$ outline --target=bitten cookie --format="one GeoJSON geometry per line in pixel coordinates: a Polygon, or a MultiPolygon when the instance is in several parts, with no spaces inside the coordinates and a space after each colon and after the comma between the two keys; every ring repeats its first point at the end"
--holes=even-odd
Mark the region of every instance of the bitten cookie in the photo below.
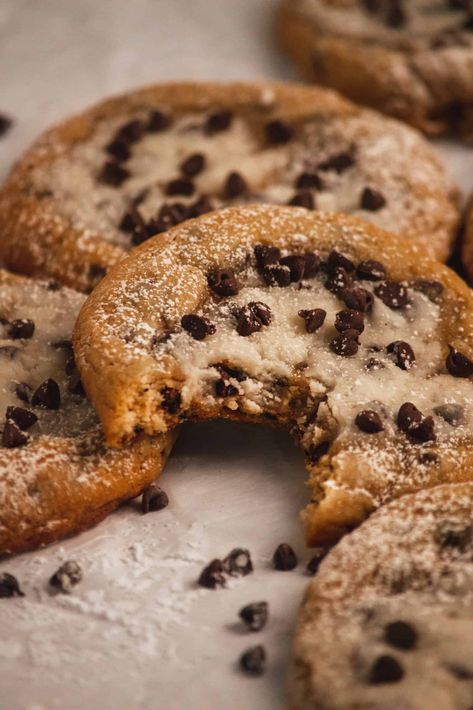
{"type": "Polygon", "coordinates": [[[74,338],[79,371],[101,419],[110,445],[119,447],[132,440],[136,431],[166,432],[185,419],[221,417],[279,425],[290,431],[305,453],[312,501],[303,514],[309,544],[331,542],[359,523],[376,507],[409,491],[473,477],[471,450],[473,442],[473,294],[452,271],[427,257],[421,248],[357,219],[341,215],[311,213],[300,208],[255,206],[225,209],[187,222],[143,245],[110,272],[85,303],[78,318],[74,338]]]}
{"type": "Polygon", "coordinates": [[[426,244],[442,260],[448,255],[457,223],[456,189],[430,146],[411,129],[354,105],[326,90],[279,84],[240,84],[220,85],[188,83],[155,86],[109,100],[45,133],[19,162],[0,194],[0,258],[11,268],[22,273],[51,276],[82,291],[89,291],[111,266],[121,260],[131,248],[181,222],[227,204],[254,202],[289,203],[323,211],[330,210],[354,213],[386,229],[402,232],[414,241],[426,244]]]}
{"type": "Polygon", "coordinates": [[[314,581],[309,586],[299,617],[290,676],[291,709],[299,710],[469,710],[473,705],[473,484],[442,486],[403,498],[383,508],[357,530],[343,539],[322,563],[314,581]]]}
{"type": "Polygon", "coordinates": [[[467,0],[281,0],[277,17],[276,30],[279,43],[307,79],[334,88],[354,100],[406,121],[432,135],[453,132],[472,141],[473,137],[473,8],[467,0]]]}
{"type": "Polygon", "coordinates": [[[83,391],[74,362],[71,339],[72,327],[85,296],[52,282],[42,282],[21,278],[0,270],[0,403],[2,420],[0,427],[0,554],[24,551],[59,539],[95,524],[126,499],[137,495],[161,470],[174,437],[139,438],[129,447],[120,451],[107,449],[98,420],[83,391]]]}

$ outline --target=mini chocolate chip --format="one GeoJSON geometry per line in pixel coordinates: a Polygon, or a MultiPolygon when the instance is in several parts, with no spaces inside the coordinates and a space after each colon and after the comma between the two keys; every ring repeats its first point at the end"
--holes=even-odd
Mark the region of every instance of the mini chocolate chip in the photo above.
{"type": "Polygon", "coordinates": [[[182,174],[188,178],[194,177],[203,171],[205,167],[205,156],[200,153],[194,153],[184,160],[180,165],[180,170],[182,174]]]}
{"type": "Polygon", "coordinates": [[[7,331],[10,338],[15,339],[30,339],[33,335],[35,328],[35,324],[32,320],[28,319],[15,319],[9,323],[7,331]]]}
{"type": "Polygon", "coordinates": [[[162,406],[168,413],[173,415],[178,413],[180,408],[181,402],[181,396],[179,390],[174,388],[170,388],[166,387],[161,390],[162,400],[162,406]]]}
{"type": "Polygon", "coordinates": [[[251,310],[254,314],[257,319],[265,326],[269,325],[272,320],[272,316],[270,308],[265,304],[261,302],[249,302],[248,305],[251,310]]]}
{"type": "Polygon", "coordinates": [[[223,189],[223,193],[226,198],[230,199],[238,197],[244,193],[249,189],[245,180],[240,173],[234,171],[230,172],[225,181],[223,189]]]}
{"type": "Polygon", "coordinates": [[[2,137],[7,134],[7,133],[11,128],[13,126],[13,122],[12,119],[7,116],[3,114],[0,114],[0,137],[2,137]]]}
{"type": "Polygon", "coordinates": [[[473,361],[456,349],[449,345],[449,354],[446,360],[446,367],[448,371],[452,376],[462,378],[470,377],[473,373],[473,361]]]}
{"type": "Polygon", "coordinates": [[[20,429],[24,431],[34,425],[39,418],[32,412],[24,408],[15,406],[8,406],[6,410],[6,419],[14,421],[20,429]]]}
{"type": "Polygon", "coordinates": [[[306,566],[306,571],[313,577],[318,571],[319,567],[321,563],[328,553],[330,548],[320,548],[317,552],[309,561],[306,566]]]}
{"type": "Polygon", "coordinates": [[[365,280],[374,281],[379,281],[385,279],[386,274],[386,270],[384,266],[381,262],[374,260],[365,260],[360,262],[357,268],[357,274],[358,278],[365,280]]]}
{"type": "Polygon", "coordinates": [[[160,132],[165,130],[169,128],[172,122],[171,117],[161,111],[157,110],[154,110],[150,112],[146,128],[148,132],[160,132]]]}
{"type": "Polygon", "coordinates": [[[274,120],[266,124],[265,129],[267,139],[270,143],[278,145],[286,144],[294,137],[294,129],[290,124],[282,120],[274,120]]]}
{"type": "Polygon", "coordinates": [[[269,264],[263,268],[263,278],[266,284],[270,286],[274,286],[285,287],[289,285],[291,281],[291,273],[289,267],[278,263],[274,264],[269,264]]]}
{"type": "Polygon", "coordinates": [[[258,269],[261,271],[263,270],[265,266],[276,263],[279,259],[281,254],[279,248],[268,245],[262,244],[257,244],[254,248],[254,253],[258,269]]]}
{"type": "Polygon", "coordinates": [[[442,283],[434,280],[416,279],[412,284],[412,288],[417,291],[419,291],[428,297],[433,303],[438,303],[442,294],[444,290],[444,287],[442,283]]]}
{"type": "Polygon", "coordinates": [[[322,179],[317,173],[303,172],[298,177],[295,182],[295,188],[304,190],[309,189],[324,190],[324,184],[322,179]]]}
{"type": "Polygon", "coordinates": [[[309,210],[313,210],[315,207],[315,203],[314,198],[311,192],[307,190],[300,190],[286,203],[290,206],[298,206],[303,207],[309,210]]]}
{"type": "Polygon", "coordinates": [[[344,357],[350,357],[355,355],[358,351],[359,345],[358,340],[359,332],[354,330],[348,330],[334,338],[330,343],[330,349],[337,355],[344,357]]]}
{"type": "Polygon", "coordinates": [[[17,580],[14,576],[3,571],[0,575],[0,598],[4,598],[21,597],[25,596],[21,589],[17,580]]]}
{"type": "Polygon", "coordinates": [[[73,587],[82,581],[83,577],[82,569],[76,561],[71,560],[64,562],[51,577],[49,583],[52,587],[63,593],[70,593],[73,587]]]}
{"type": "Polygon", "coordinates": [[[114,139],[106,145],[105,150],[108,154],[114,158],[118,162],[122,162],[126,161],[130,158],[131,152],[130,148],[128,143],[122,140],[114,139]]]}
{"type": "Polygon", "coordinates": [[[218,363],[214,366],[219,372],[223,380],[235,379],[239,382],[245,381],[248,377],[246,373],[239,369],[232,368],[225,364],[218,363]]]}
{"type": "Polygon", "coordinates": [[[406,286],[394,281],[386,280],[375,287],[374,291],[377,297],[387,306],[392,309],[400,309],[407,305],[408,301],[408,292],[406,286]]]}
{"type": "Polygon", "coordinates": [[[146,233],[146,224],[141,214],[135,205],[131,204],[123,215],[119,225],[120,230],[128,233],[138,231],[144,234],[146,233]]]}
{"type": "Polygon", "coordinates": [[[406,402],[399,409],[397,417],[397,424],[400,430],[406,433],[410,433],[411,429],[419,424],[422,420],[422,414],[418,408],[412,403],[406,402]]]}
{"type": "Polygon", "coordinates": [[[303,309],[298,311],[299,317],[303,318],[305,322],[305,328],[307,333],[313,333],[317,331],[323,324],[325,320],[327,313],[325,310],[316,308],[317,309],[303,309]]]}
{"type": "Polygon", "coordinates": [[[238,396],[239,392],[238,388],[222,379],[220,379],[215,382],[215,392],[217,397],[222,398],[238,396]]]}
{"type": "Polygon", "coordinates": [[[266,653],[264,647],[261,645],[257,645],[246,650],[240,657],[240,665],[243,671],[254,676],[260,676],[265,672],[266,653]]]}
{"type": "Polygon", "coordinates": [[[397,621],[387,624],[384,630],[384,639],[386,643],[396,648],[403,650],[411,650],[416,646],[418,637],[416,630],[411,624],[401,621],[397,621]]]}
{"type": "Polygon", "coordinates": [[[365,365],[365,369],[369,371],[374,371],[386,368],[383,362],[375,358],[369,358],[365,365]]]}
{"type": "Polygon", "coordinates": [[[265,326],[271,322],[271,311],[267,305],[259,302],[251,302],[238,310],[237,315],[237,324],[236,329],[239,335],[246,337],[253,333],[258,332],[265,326]]]}
{"type": "Polygon", "coordinates": [[[304,257],[305,257],[304,274],[303,273],[304,278],[312,278],[316,276],[319,271],[320,267],[320,259],[318,255],[313,252],[305,252],[304,257]]]}
{"type": "Polygon", "coordinates": [[[195,218],[214,210],[214,206],[210,200],[207,196],[203,195],[204,196],[199,197],[195,202],[188,205],[188,214],[189,218],[195,218]]]}
{"type": "Polygon", "coordinates": [[[15,384],[15,393],[18,398],[19,399],[24,402],[29,403],[32,389],[29,385],[23,382],[19,382],[15,384]]]}
{"type": "Polygon", "coordinates": [[[324,441],[316,445],[311,446],[308,452],[308,457],[311,464],[316,464],[324,455],[328,453],[330,446],[329,441],[324,441]]]}
{"type": "Polygon", "coordinates": [[[353,309],[341,310],[336,315],[335,326],[336,330],[342,333],[350,330],[354,330],[361,334],[364,329],[364,316],[362,312],[353,309]]]}
{"type": "Polygon", "coordinates": [[[436,414],[442,418],[452,426],[455,427],[459,426],[464,420],[464,409],[461,405],[453,403],[447,403],[434,408],[435,415],[436,414]]]}
{"type": "Polygon", "coordinates": [[[203,587],[210,589],[222,588],[222,587],[226,586],[225,575],[224,576],[225,569],[221,560],[215,559],[203,569],[198,579],[198,584],[203,587]]]}
{"type": "Polygon", "coordinates": [[[41,406],[50,409],[55,410],[59,409],[61,401],[60,390],[58,385],[54,379],[48,378],[37,388],[32,397],[31,402],[32,406],[41,406]]]}
{"type": "Polygon", "coordinates": [[[386,349],[388,353],[392,353],[394,356],[394,362],[401,370],[409,370],[415,365],[416,361],[415,353],[412,348],[407,342],[401,341],[394,341],[388,345],[386,349]]]}
{"type": "Polygon", "coordinates": [[[101,280],[105,276],[107,272],[106,268],[100,264],[96,263],[90,264],[88,272],[89,278],[95,281],[101,280]]]}
{"type": "Polygon", "coordinates": [[[341,152],[327,159],[318,165],[318,169],[325,171],[329,171],[333,170],[340,174],[344,172],[355,164],[355,158],[351,153],[347,152],[341,152]]]}
{"type": "Polygon", "coordinates": [[[347,306],[352,309],[365,313],[369,313],[372,311],[374,303],[374,295],[369,291],[360,287],[355,287],[353,288],[345,288],[341,294],[341,297],[347,306]]]}
{"type": "Polygon", "coordinates": [[[245,624],[249,630],[256,632],[262,630],[266,625],[268,618],[268,603],[264,601],[249,604],[240,609],[239,616],[245,624]]]}
{"type": "Polygon", "coordinates": [[[98,175],[98,181],[113,187],[120,187],[130,176],[130,172],[125,168],[116,162],[106,161],[98,175]]]}
{"type": "Polygon", "coordinates": [[[298,562],[296,554],[291,546],[286,543],[281,543],[276,549],[273,555],[273,564],[275,569],[281,571],[291,571],[297,566],[298,562]]]}
{"type": "Polygon", "coordinates": [[[115,138],[122,141],[129,143],[134,143],[140,140],[142,137],[146,128],[145,124],[141,120],[137,119],[133,119],[122,126],[117,132],[115,138]]]}
{"type": "Polygon", "coordinates": [[[305,266],[306,260],[304,255],[290,255],[280,259],[279,264],[283,265],[288,267],[290,271],[290,278],[291,282],[295,282],[299,281],[303,278],[305,270],[305,266]]]}
{"type": "Polygon", "coordinates": [[[141,225],[134,230],[133,239],[135,244],[141,243],[150,236],[167,231],[187,218],[187,208],[182,203],[177,202],[170,204],[163,204],[160,209],[156,217],[150,220],[143,231],[141,225]]]}
{"type": "Polygon", "coordinates": [[[169,503],[169,498],[165,491],[155,484],[152,484],[145,488],[142,495],[141,508],[143,514],[159,511],[167,507],[169,503]]]}
{"type": "Polygon", "coordinates": [[[381,192],[368,187],[366,187],[362,192],[360,198],[360,205],[361,209],[368,211],[378,211],[383,208],[386,204],[386,200],[381,192]]]}
{"type": "Polygon", "coordinates": [[[204,127],[204,131],[209,135],[224,131],[230,128],[233,118],[232,113],[228,110],[222,110],[211,113],[207,118],[204,127]]]}
{"type": "Polygon", "coordinates": [[[440,523],[434,535],[435,542],[442,548],[453,548],[458,550],[464,554],[473,542],[473,526],[470,524],[466,525],[453,521],[445,520],[440,523]]]}
{"type": "Polygon", "coordinates": [[[216,331],[216,326],[208,319],[202,316],[195,314],[186,314],[181,319],[181,325],[195,340],[203,340],[206,336],[214,334],[216,331]]]}
{"type": "Polygon", "coordinates": [[[216,294],[221,297],[225,297],[238,294],[239,290],[239,284],[232,269],[221,269],[210,273],[207,278],[209,288],[216,294]]]}
{"type": "Polygon", "coordinates": [[[189,196],[193,194],[195,190],[194,185],[192,181],[186,178],[177,178],[170,181],[166,186],[166,194],[170,196],[177,195],[189,196]]]}
{"type": "Polygon", "coordinates": [[[246,576],[253,572],[253,566],[250,553],[247,549],[241,548],[235,548],[223,559],[223,565],[228,574],[232,576],[246,576]]]}
{"type": "Polygon", "coordinates": [[[355,271],[355,265],[353,261],[341,253],[336,250],[332,250],[329,254],[327,260],[327,267],[330,272],[334,272],[338,268],[343,268],[347,273],[351,273],[355,271]]]}
{"type": "Polygon", "coordinates": [[[401,665],[394,657],[387,655],[383,655],[378,657],[371,668],[368,680],[369,684],[381,684],[399,682],[404,676],[404,671],[401,665]]]}
{"type": "Polygon", "coordinates": [[[10,419],[6,419],[4,424],[2,436],[2,446],[6,448],[16,448],[25,444],[26,444],[29,438],[27,434],[21,430],[14,420],[10,419]]]}
{"type": "Polygon", "coordinates": [[[363,410],[358,413],[355,419],[355,423],[358,428],[363,432],[371,434],[378,433],[384,429],[381,418],[375,411],[371,410],[363,410]]]}
{"type": "Polygon", "coordinates": [[[325,282],[324,285],[326,289],[338,296],[344,294],[345,290],[352,286],[352,278],[348,272],[344,268],[338,267],[331,273],[325,282]]]}

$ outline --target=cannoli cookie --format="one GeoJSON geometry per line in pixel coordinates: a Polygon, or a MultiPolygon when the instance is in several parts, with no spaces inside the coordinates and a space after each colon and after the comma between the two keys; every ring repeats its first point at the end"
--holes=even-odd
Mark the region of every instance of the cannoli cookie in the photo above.
{"type": "Polygon", "coordinates": [[[0,257],[12,270],[33,275],[48,275],[82,291],[90,291],[111,266],[121,260],[131,248],[183,221],[227,204],[255,202],[289,203],[323,211],[330,210],[353,213],[387,229],[402,232],[413,241],[425,244],[441,259],[447,258],[457,223],[456,190],[431,147],[413,130],[348,102],[327,90],[280,84],[239,84],[221,85],[188,83],[160,85],[122,95],[100,104],[46,132],[18,163],[0,194],[0,257]]]}
{"type": "Polygon", "coordinates": [[[426,256],[421,248],[362,221],[342,215],[313,213],[296,207],[252,206],[222,210],[175,227],[166,237],[154,237],[114,268],[87,300],[79,315],[74,336],[77,364],[85,386],[101,418],[109,445],[120,447],[133,440],[138,430],[151,435],[168,431],[183,420],[220,417],[278,425],[290,431],[305,453],[312,501],[303,513],[308,544],[330,543],[361,522],[377,506],[410,491],[473,477],[473,296],[465,284],[446,267],[426,256]]]}

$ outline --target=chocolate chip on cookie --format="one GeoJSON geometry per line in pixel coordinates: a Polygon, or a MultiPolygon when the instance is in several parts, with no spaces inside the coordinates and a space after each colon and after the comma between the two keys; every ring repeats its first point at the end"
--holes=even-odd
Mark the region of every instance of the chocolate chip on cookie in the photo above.
{"type": "Polygon", "coordinates": [[[381,418],[378,413],[372,410],[363,410],[356,415],[355,422],[356,426],[362,431],[369,434],[378,433],[384,429],[383,424],[381,418]]]}
{"type": "Polygon", "coordinates": [[[181,395],[178,389],[166,387],[161,390],[162,400],[162,405],[166,412],[173,415],[178,413],[181,405],[181,395]]]}
{"type": "Polygon", "coordinates": [[[330,274],[324,284],[325,288],[340,297],[345,293],[347,289],[351,288],[353,281],[351,275],[342,267],[336,267],[330,274]]]}
{"type": "Polygon", "coordinates": [[[352,153],[345,151],[334,155],[325,160],[318,165],[318,169],[324,171],[336,171],[339,175],[355,165],[355,159],[352,153]]]}
{"type": "Polygon", "coordinates": [[[268,618],[268,604],[265,600],[260,602],[255,602],[247,605],[240,609],[239,616],[249,630],[256,632],[262,630],[266,625],[268,618]]]}
{"type": "Polygon", "coordinates": [[[288,122],[281,120],[273,120],[266,124],[265,129],[267,140],[271,143],[277,145],[282,145],[288,143],[294,136],[294,129],[288,122]]]}
{"type": "Polygon", "coordinates": [[[424,417],[414,404],[406,402],[399,409],[397,417],[397,423],[400,430],[407,434],[420,443],[424,443],[436,440],[434,421],[431,416],[424,417]]]}
{"type": "Polygon", "coordinates": [[[282,257],[279,261],[280,265],[288,267],[290,272],[290,282],[296,282],[300,281],[303,277],[305,273],[306,265],[306,257],[303,255],[288,255],[290,256],[282,257]]]}
{"type": "Polygon", "coordinates": [[[25,596],[21,589],[17,579],[12,575],[3,571],[0,575],[0,598],[4,598],[21,597],[25,596]]]}
{"type": "Polygon", "coordinates": [[[225,568],[221,560],[216,558],[203,569],[198,579],[198,584],[203,587],[210,589],[222,588],[226,586],[225,572],[225,568]]]}
{"type": "Polygon", "coordinates": [[[157,132],[161,132],[168,129],[171,125],[172,121],[171,117],[163,112],[158,110],[152,110],[149,115],[149,116],[146,128],[148,132],[154,133],[157,132]]]}
{"type": "Polygon", "coordinates": [[[234,548],[223,560],[223,565],[228,574],[232,576],[247,576],[253,572],[253,566],[249,550],[244,548],[234,548]]]}
{"type": "Polygon", "coordinates": [[[29,437],[17,424],[13,419],[5,419],[2,435],[2,446],[6,448],[16,448],[25,445],[28,441],[29,437]]]}
{"type": "Polygon", "coordinates": [[[320,565],[323,560],[327,555],[330,548],[319,548],[317,552],[313,555],[309,561],[306,566],[306,570],[309,575],[314,576],[318,571],[320,565]]]}
{"type": "Polygon", "coordinates": [[[7,134],[13,125],[13,122],[11,118],[3,114],[0,114],[0,137],[2,137],[7,134]]]}
{"type": "Polygon", "coordinates": [[[10,322],[7,329],[8,336],[13,339],[29,339],[33,336],[35,329],[35,324],[31,319],[16,319],[10,322]]]}
{"type": "Polygon", "coordinates": [[[317,308],[313,309],[303,309],[298,311],[299,317],[303,318],[305,323],[305,328],[307,333],[313,333],[317,331],[323,324],[325,320],[327,314],[325,310],[317,308]]]}
{"type": "Polygon", "coordinates": [[[269,325],[272,319],[271,311],[266,304],[259,302],[250,302],[238,310],[236,314],[237,320],[237,324],[236,329],[239,335],[247,337],[253,333],[258,332],[265,326],[269,325]]]}
{"type": "Polygon", "coordinates": [[[259,271],[263,271],[267,265],[276,263],[279,259],[281,255],[280,249],[276,247],[270,245],[262,244],[257,244],[254,248],[254,253],[257,265],[259,271]]]}
{"type": "Polygon", "coordinates": [[[193,183],[190,179],[184,178],[176,178],[167,183],[166,188],[166,194],[170,196],[180,195],[185,196],[190,196],[195,192],[195,187],[193,183]]]}
{"type": "Polygon", "coordinates": [[[257,645],[246,650],[240,657],[240,665],[243,671],[254,676],[259,676],[263,674],[265,670],[266,652],[262,645],[257,645]]]}
{"type": "Polygon", "coordinates": [[[293,206],[299,206],[311,210],[315,209],[315,203],[314,198],[312,194],[309,190],[300,190],[288,201],[288,205],[293,206]]]}
{"type": "Polygon", "coordinates": [[[270,263],[266,266],[265,266],[262,273],[265,283],[270,286],[275,286],[284,287],[289,286],[291,279],[291,271],[288,266],[278,263],[270,263]]]}
{"type": "Polygon", "coordinates": [[[79,564],[73,560],[64,562],[51,577],[49,581],[50,586],[59,591],[67,594],[71,592],[73,587],[82,581],[83,577],[83,573],[79,564]]]}
{"type": "Polygon", "coordinates": [[[367,280],[372,281],[380,281],[386,278],[386,270],[384,266],[381,262],[374,260],[364,260],[359,263],[357,269],[357,275],[359,279],[367,280]]]}
{"type": "Polygon", "coordinates": [[[205,166],[205,156],[201,153],[194,153],[180,163],[180,170],[183,175],[187,178],[193,178],[204,170],[205,166]]]}
{"type": "Polygon", "coordinates": [[[205,121],[204,130],[209,136],[229,129],[233,120],[233,115],[231,111],[227,110],[219,110],[221,111],[216,111],[210,114],[205,121]]]}
{"type": "Polygon", "coordinates": [[[210,273],[207,278],[209,288],[217,295],[221,297],[225,297],[238,294],[239,290],[239,285],[233,269],[220,269],[210,273]]]}
{"type": "Polygon", "coordinates": [[[340,295],[342,299],[349,308],[365,313],[370,313],[372,310],[374,302],[374,298],[372,293],[366,289],[359,287],[354,287],[352,288],[344,288],[340,295]]]}
{"type": "Polygon", "coordinates": [[[130,176],[130,172],[117,162],[107,161],[103,166],[98,175],[98,180],[103,183],[112,187],[120,187],[130,176]]]}
{"type": "Polygon", "coordinates": [[[329,272],[333,273],[339,268],[343,268],[346,272],[352,274],[355,270],[355,265],[353,261],[337,250],[333,249],[329,254],[327,260],[327,267],[329,272]]]}
{"type": "Polygon", "coordinates": [[[463,423],[464,419],[464,407],[461,405],[453,403],[446,403],[446,404],[438,406],[434,408],[434,412],[452,426],[456,427],[463,423]]]}
{"type": "Polygon", "coordinates": [[[181,325],[195,340],[202,340],[216,332],[216,326],[208,318],[194,314],[186,314],[181,319],[181,325]]]}
{"type": "Polygon", "coordinates": [[[363,188],[360,198],[360,205],[361,209],[369,211],[378,211],[383,208],[386,204],[386,199],[380,191],[373,189],[369,187],[363,188]]]}
{"type": "Polygon", "coordinates": [[[15,393],[18,398],[19,399],[24,402],[29,403],[32,389],[27,383],[21,382],[15,382],[15,393]]]}
{"type": "Polygon", "coordinates": [[[51,410],[59,409],[61,401],[60,390],[56,381],[52,378],[48,378],[40,385],[33,394],[31,400],[31,404],[34,406],[40,406],[51,410]]]}
{"type": "Polygon", "coordinates": [[[300,190],[314,189],[317,190],[323,190],[325,186],[323,180],[317,173],[313,172],[302,172],[297,178],[295,182],[295,187],[300,190]]]}
{"type": "Polygon", "coordinates": [[[131,155],[131,151],[128,143],[122,140],[114,139],[106,145],[105,150],[115,161],[119,163],[127,161],[131,155]]]}
{"type": "Polygon", "coordinates": [[[248,191],[248,186],[245,180],[241,174],[235,171],[230,172],[225,181],[223,189],[223,193],[226,198],[231,199],[236,198],[248,191]]]}
{"type": "Polygon", "coordinates": [[[384,639],[387,644],[404,651],[413,649],[417,645],[418,635],[416,629],[409,623],[402,621],[394,621],[387,624],[384,630],[384,639]]]}
{"type": "Polygon", "coordinates": [[[382,655],[376,659],[371,668],[369,673],[368,682],[373,685],[395,683],[401,681],[404,676],[404,671],[402,666],[396,658],[388,655],[382,655]]]}
{"type": "Polygon", "coordinates": [[[449,354],[446,360],[446,367],[448,371],[452,376],[460,378],[466,378],[473,375],[473,361],[465,355],[452,346],[449,346],[449,354]]]}
{"type": "Polygon", "coordinates": [[[335,327],[340,333],[353,330],[361,334],[364,329],[364,316],[362,312],[353,309],[341,310],[336,314],[335,327]]]}
{"type": "Polygon", "coordinates": [[[142,497],[141,508],[144,515],[150,512],[155,512],[163,509],[167,507],[169,503],[169,498],[165,491],[155,484],[152,484],[143,491],[142,497]]]}
{"type": "Polygon", "coordinates": [[[400,309],[404,307],[408,304],[408,290],[403,284],[394,281],[386,280],[375,287],[374,291],[377,297],[387,306],[392,309],[400,309]]]}
{"type": "Polygon", "coordinates": [[[276,549],[273,555],[273,565],[276,570],[283,571],[291,571],[297,566],[298,562],[297,556],[292,547],[286,543],[281,543],[276,549]]]}
{"type": "Polygon", "coordinates": [[[358,338],[360,333],[356,330],[350,329],[333,338],[330,344],[330,349],[337,355],[344,357],[352,357],[358,352],[359,346],[358,338]]]}
{"type": "Polygon", "coordinates": [[[416,358],[413,350],[409,343],[402,341],[394,341],[388,345],[386,349],[388,353],[393,354],[395,363],[401,370],[410,370],[416,363],[416,358]]]}
{"type": "Polygon", "coordinates": [[[16,406],[8,406],[6,410],[6,419],[14,421],[20,429],[24,431],[28,429],[32,426],[37,422],[38,418],[36,414],[24,408],[16,406]]]}

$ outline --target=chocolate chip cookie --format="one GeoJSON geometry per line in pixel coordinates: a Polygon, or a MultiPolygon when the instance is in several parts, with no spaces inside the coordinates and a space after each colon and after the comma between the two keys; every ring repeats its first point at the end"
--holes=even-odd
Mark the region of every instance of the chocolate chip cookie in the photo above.
{"type": "Polygon", "coordinates": [[[407,492],[473,477],[471,450],[473,439],[473,295],[453,272],[427,256],[415,245],[355,218],[310,212],[301,208],[260,205],[224,209],[177,226],[166,236],[166,244],[157,236],[138,248],[100,283],[81,310],[74,335],[78,369],[104,427],[108,444],[120,447],[133,440],[137,429],[150,435],[169,431],[184,420],[220,417],[277,425],[290,431],[306,456],[312,501],[303,513],[308,544],[330,543],[362,521],[376,507],[407,492]]]}
{"type": "Polygon", "coordinates": [[[350,212],[432,248],[439,259],[447,258],[457,223],[456,189],[430,146],[414,130],[354,105],[326,90],[287,84],[241,84],[219,85],[190,83],[159,85],[108,100],[44,133],[14,169],[0,195],[0,258],[11,268],[22,273],[51,276],[82,291],[90,291],[103,275],[133,247],[185,220],[226,205],[261,202],[300,205],[310,210],[350,212]]]}

